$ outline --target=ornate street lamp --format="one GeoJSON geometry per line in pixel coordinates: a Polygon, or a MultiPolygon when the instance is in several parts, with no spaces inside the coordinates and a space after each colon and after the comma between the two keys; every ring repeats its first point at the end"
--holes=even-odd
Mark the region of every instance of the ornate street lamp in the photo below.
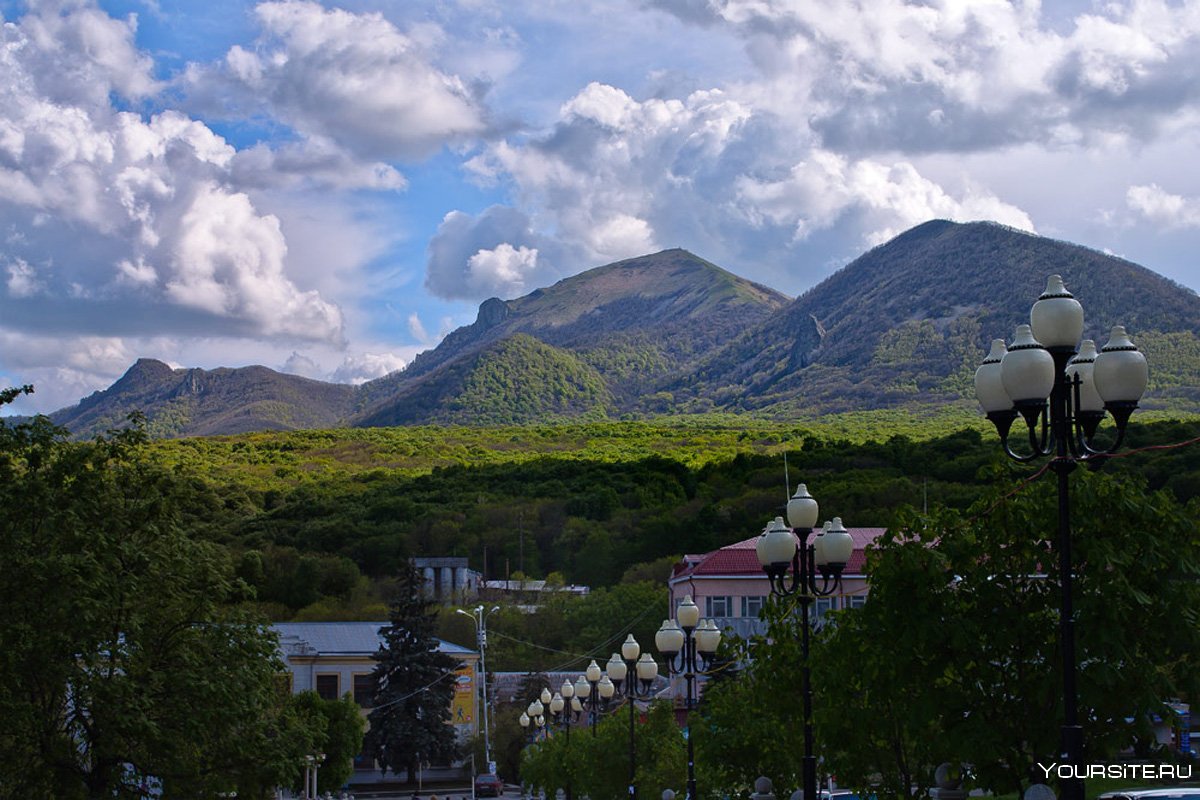
{"type": "Polygon", "coordinates": [[[531,742],[535,742],[542,733],[545,725],[545,719],[544,714],[545,708],[538,698],[528,705],[526,710],[518,720],[519,724],[528,731],[531,737],[531,742]]]}
{"type": "Polygon", "coordinates": [[[603,673],[596,661],[592,660],[586,670],[584,675],[579,676],[574,686],[574,695],[579,699],[581,708],[589,713],[592,736],[596,736],[596,727],[600,714],[604,711],[615,692],[615,686],[607,674],[603,673]]]}
{"type": "Polygon", "coordinates": [[[694,771],[694,751],[693,738],[690,731],[690,715],[697,702],[696,688],[696,677],[707,670],[719,645],[721,634],[712,620],[700,620],[700,611],[689,594],[677,608],[675,618],[662,621],[662,625],[655,635],[655,647],[664,655],[669,675],[684,675],[686,687],[685,695],[687,722],[687,800],[695,800],[697,796],[694,771]]]}
{"type": "Polygon", "coordinates": [[[639,659],[640,645],[631,633],[622,645],[620,655],[613,653],[605,668],[607,675],[615,686],[617,693],[624,697],[629,708],[629,780],[628,793],[631,800],[636,800],[636,771],[634,725],[634,699],[650,697],[652,684],[658,673],[658,665],[648,653],[641,654],[639,659]]]}
{"type": "MultiPolygon", "coordinates": [[[[1078,722],[1072,591],[1072,569],[1068,477],[1080,461],[1098,465],[1121,446],[1129,420],[1148,384],[1148,365],[1121,325],[1113,326],[1108,343],[1097,353],[1093,340],[1080,340],[1084,326],[1083,306],[1066,290],[1060,275],[1050,275],[1045,291],[1032,306],[1029,325],[1018,325],[1013,343],[1007,347],[1002,339],[993,340],[991,350],[974,375],[977,399],[998,432],[1006,455],[1023,464],[1049,455],[1051,468],[1057,475],[1058,501],[1057,545],[1061,580],[1060,615],[1064,710],[1061,757],[1066,764],[1082,764],[1082,729],[1078,722]],[[1009,443],[1010,428],[1019,415],[1027,423],[1029,452],[1019,454],[1009,443]],[[1116,438],[1108,447],[1098,446],[1094,436],[1106,414],[1113,416],[1116,438]]],[[[1084,800],[1083,779],[1073,777],[1062,781],[1062,800],[1084,800]]]]}
{"type": "MultiPolygon", "coordinates": [[[[569,759],[571,723],[578,709],[578,702],[574,697],[574,688],[569,680],[564,682],[559,692],[555,692],[547,706],[556,724],[560,725],[565,734],[565,746],[567,750],[569,759]]],[[[565,787],[565,800],[571,800],[572,792],[569,775],[565,787]]]]}
{"type": "Polygon", "coordinates": [[[809,539],[819,515],[819,506],[802,482],[787,505],[788,523],[778,516],[768,525],[756,543],[756,553],[761,566],[768,576],[772,593],[781,597],[798,596],[802,611],[802,674],[804,749],[802,764],[804,800],[816,799],[816,759],[813,746],[811,677],[809,664],[810,644],[810,606],[816,598],[829,596],[840,592],[843,572],[853,552],[853,540],[838,517],[827,523],[811,543],[809,539]]]}

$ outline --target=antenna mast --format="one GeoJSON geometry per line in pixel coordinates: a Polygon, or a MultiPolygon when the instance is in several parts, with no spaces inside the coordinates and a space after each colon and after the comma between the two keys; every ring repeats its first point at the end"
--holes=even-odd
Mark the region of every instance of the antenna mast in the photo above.
{"type": "Polygon", "coordinates": [[[790,481],[788,471],[787,453],[785,449],[783,454],[784,458],[785,476],[785,505],[790,499],[790,481]]]}

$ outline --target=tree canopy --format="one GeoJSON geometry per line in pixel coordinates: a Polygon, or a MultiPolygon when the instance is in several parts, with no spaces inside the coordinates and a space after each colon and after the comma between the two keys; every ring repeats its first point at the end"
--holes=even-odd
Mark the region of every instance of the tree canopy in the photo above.
{"type": "MultiPolygon", "coordinates": [[[[836,612],[815,638],[812,657],[817,753],[841,784],[893,798],[926,797],[939,762],[968,764],[975,786],[999,793],[1020,792],[1032,782],[1031,766],[1056,760],[1062,712],[1062,657],[1058,627],[1060,577],[1054,550],[1057,496],[1052,481],[1040,481],[1013,495],[997,491],[964,512],[941,509],[927,515],[906,511],[869,554],[870,594],[864,607],[836,612]]],[[[1142,480],[1078,471],[1071,479],[1080,712],[1088,754],[1103,761],[1131,745],[1146,753],[1153,718],[1170,716],[1165,704],[1175,698],[1200,696],[1200,559],[1195,532],[1196,504],[1184,508],[1165,492],[1149,492],[1142,480]]],[[[713,687],[706,700],[713,723],[722,729],[707,759],[764,771],[780,787],[797,785],[800,747],[798,619],[784,603],[770,606],[768,635],[743,643],[741,653],[750,659],[743,682],[713,687]],[[782,747],[754,750],[765,734],[782,747]],[[773,757],[784,750],[794,763],[773,757]]]]}
{"type": "Polygon", "coordinates": [[[259,620],[238,609],[247,587],[235,578],[223,547],[191,538],[181,527],[181,508],[188,503],[189,482],[145,457],[145,435],[136,427],[85,443],[67,443],[64,432],[41,416],[23,424],[0,423],[0,607],[5,613],[0,678],[0,797],[142,797],[152,785],[174,794],[208,794],[231,790],[250,798],[292,779],[309,736],[286,705],[274,636],[259,620]]]}
{"type": "Polygon", "coordinates": [[[438,650],[438,641],[434,634],[435,612],[424,595],[422,578],[411,565],[404,565],[396,594],[391,604],[389,625],[380,630],[384,641],[376,657],[377,664],[372,676],[376,686],[367,737],[367,747],[382,769],[397,772],[404,769],[410,782],[419,763],[447,764],[459,755],[459,745],[451,719],[450,705],[454,692],[454,678],[459,662],[438,650]]]}

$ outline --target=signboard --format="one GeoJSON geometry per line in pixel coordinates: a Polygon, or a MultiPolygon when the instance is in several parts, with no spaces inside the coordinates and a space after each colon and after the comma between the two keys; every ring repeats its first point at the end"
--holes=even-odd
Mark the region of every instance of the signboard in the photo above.
{"type": "Polygon", "coordinates": [[[454,681],[455,689],[451,705],[451,722],[456,725],[472,725],[475,718],[476,693],[475,688],[475,675],[473,665],[466,664],[456,669],[454,681]]]}

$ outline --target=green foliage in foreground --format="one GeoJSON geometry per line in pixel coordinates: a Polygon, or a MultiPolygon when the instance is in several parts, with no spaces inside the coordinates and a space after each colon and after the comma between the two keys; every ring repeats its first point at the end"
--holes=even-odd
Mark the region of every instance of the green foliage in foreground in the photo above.
{"type": "Polygon", "coordinates": [[[295,778],[301,756],[313,747],[313,735],[280,690],[275,638],[259,620],[239,609],[247,588],[234,578],[227,554],[220,545],[192,538],[181,524],[190,491],[186,482],[144,457],[145,437],[136,429],[84,444],[65,442],[65,433],[41,417],[28,424],[0,425],[0,608],[4,609],[3,646],[0,653],[0,797],[139,798],[152,780],[169,796],[210,796],[229,791],[254,799],[295,778]]]}
{"type": "MultiPolygon", "coordinates": [[[[841,783],[888,798],[927,797],[937,764],[947,761],[972,764],[975,787],[995,792],[1022,791],[1030,783],[1032,764],[1054,762],[1063,712],[1058,620],[1059,588],[1055,543],[1057,497],[1053,480],[1041,480],[1011,498],[995,491],[964,514],[948,510],[903,514],[870,555],[871,595],[863,608],[838,612],[814,642],[812,660],[818,752],[841,783]]],[[[1200,549],[1194,525],[1200,502],[1183,507],[1167,492],[1149,492],[1144,480],[1080,472],[1071,477],[1080,707],[1090,764],[1115,761],[1120,750],[1133,744],[1139,755],[1151,755],[1150,719],[1170,715],[1163,704],[1172,698],[1200,696],[1200,549]]],[[[800,761],[774,758],[766,748],[755,762],[752,741],[763,734],[793,754],[803,751],[799,736],[800,703],[796,683],[802,661],[794,604],[774,603],[768,610],[769,634],[744,643],[737,655],[751,660],[743,680],[714,685],[707,698],[709,720],[724,733],[708,741],[706,760],[769,774],[778,789],[799,784],[800,761]]]]}
{"type": "MultiPolygon", "coordinates": [[[[521,777],[525,786],[551,796],[557,791],[570,789],[575,797],[587,797],[593,800],[618,800],[629,797],[629,748],[628,707],[616,707],[598,723],[595,737],[583,726],[576,727],[569,738],[558,730],[525,749],[521,761],[521,777]]],[[[635,716],[635,783],[642,797],[658,797],[664,789],[671,788],[682,798],[686,787],[686,747],[670,703],[653,703],[647,711],[638,711],[635,716]]]]}
{"type": "MultiPolygon", "coordinates": [[[[325,700],[314,691],[309,690],[292,695],[289,702],[302,719],[304,728],[313,734],[313,752],[324,753],[325,759],[318,771],[318,792],[336,792],[352,777],[354,770],[353,759],[362,751],[366,722],[358,705],[349,693],[335,700],[325,700]]],[[[293,791],[299,795],[303,788],[303,774],[293,785],[293,791]]]]}

